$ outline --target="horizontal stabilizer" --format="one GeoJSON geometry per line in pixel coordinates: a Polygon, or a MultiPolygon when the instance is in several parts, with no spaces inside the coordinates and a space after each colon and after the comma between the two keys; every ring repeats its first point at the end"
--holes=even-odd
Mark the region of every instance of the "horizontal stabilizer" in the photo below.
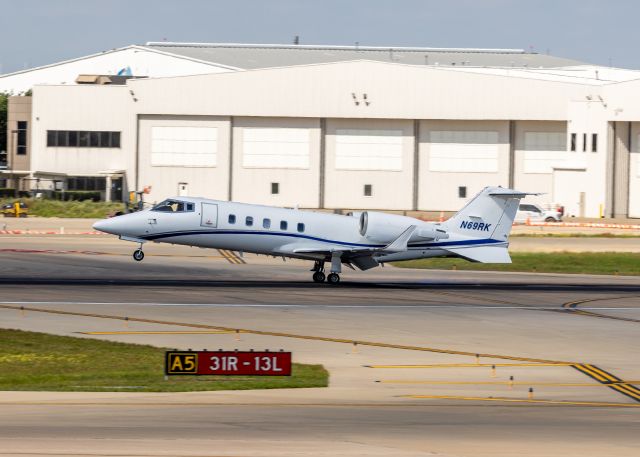
{"type": "Polygon", "coordinates": [[[486,263],[512,263],[508,250],[506,246],[481,246],[477,247],[446,248],[448,251],[473,262],[486,263]]]}
{"type": "Polygon", "coordinates": [[[534,196],[538,196],[543,195],[543,193],[521,192],[510,189],[502,188],[498,188],[489,192],[489,195],[493,197],[516,198],[521,199],[531,195],[534,196]]]}

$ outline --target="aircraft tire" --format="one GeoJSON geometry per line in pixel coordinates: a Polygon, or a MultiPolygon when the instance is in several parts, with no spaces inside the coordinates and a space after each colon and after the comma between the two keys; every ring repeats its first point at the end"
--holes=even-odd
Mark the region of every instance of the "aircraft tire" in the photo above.
{"type": "Polygon", "coordinates": [[[332,285],[336,285],[340,282],[340,278],[338,274],[336,273],[332,273],[327,276],[327,282],[332,285]]]}
{"type": "Polygon", "coordinates": [[[141,249],[137,249],[139,250],[134,251],[133,256],[134,260],[138,261],[142,261],[144,258],[144,253],[141,249]]]}
{"type": "Polygon", "coordinates": [[[313,281],[317,283],[321,283],[325,281],[325,275],[323,272],[317,271],[313,274],[313,281]]]}

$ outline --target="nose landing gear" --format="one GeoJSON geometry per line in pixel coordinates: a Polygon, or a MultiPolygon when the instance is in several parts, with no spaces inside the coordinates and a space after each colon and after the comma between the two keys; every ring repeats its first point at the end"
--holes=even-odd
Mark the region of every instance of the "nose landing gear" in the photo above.
{"type": "Polygon", "coordinates": [[[138,261],[142,261],[144,258],[144,253],[142,249],[142,245],[140,245],[140,246],[135,252],[134,250],[133,256],[134,260],[138,261]]]}

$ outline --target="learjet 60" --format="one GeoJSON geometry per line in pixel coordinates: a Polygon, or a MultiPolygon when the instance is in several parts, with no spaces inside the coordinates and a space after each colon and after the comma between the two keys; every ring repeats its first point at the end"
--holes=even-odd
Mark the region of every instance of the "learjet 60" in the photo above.
{"type": "Polygon", "coordinates": [[[169,198],[149,209],[95,222],[93,227],[97,230],[118,236],[122,240],[139,243],[139,247],[132,255],[139,262],[144,258],[143,244],[149,241],[252,253],[314,261],[313,280],[320,283],[339,284],[342,265],[366,271],[387,262],[436,257],[455,257],[481,263],[509,263],[508,238],[520,200],[530,194],[500,187],[486,187],[451,218],[442,222],[428,222],[410,217],[371,211],[358,212],[345,215],[187,197],[169,198]],[[325,266],[329,263],[329,274],[325,276],[325,266]]]}

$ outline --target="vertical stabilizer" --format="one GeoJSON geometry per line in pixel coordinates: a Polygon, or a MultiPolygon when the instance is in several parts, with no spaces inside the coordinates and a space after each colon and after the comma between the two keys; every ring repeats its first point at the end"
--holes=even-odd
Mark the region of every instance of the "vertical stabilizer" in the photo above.
{"type": "Polygon", "coordinates": [[[520,200],[530,194],[500,187],[486,187],[455,215],[444,223],[448,233],[466,237],[497,240],[506,242],[510,233],[520,200]]]}

